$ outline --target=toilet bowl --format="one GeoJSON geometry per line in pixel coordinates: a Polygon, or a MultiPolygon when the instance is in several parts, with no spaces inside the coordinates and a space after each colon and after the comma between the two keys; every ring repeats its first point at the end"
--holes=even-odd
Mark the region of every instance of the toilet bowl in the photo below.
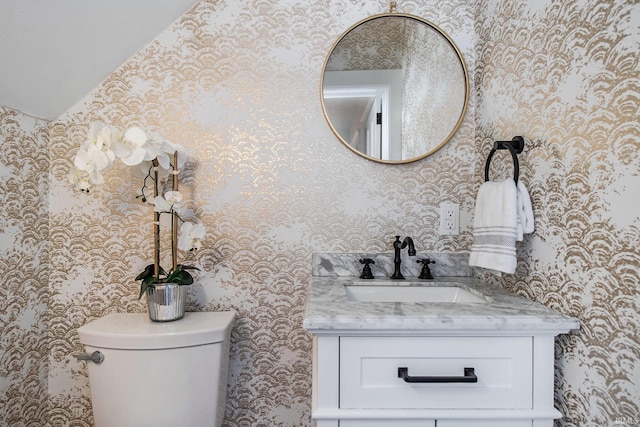
{"type": "Polygon", "coordinates": [[[95,361],[88,361],[88,370],[95,427],[174,427],[178,426],[201,427],[219,427],[224,417],[229,358],[230,334],[235,312],[199,312],[186,314],[179,322],[156,323],[149,320],[147,313],[113,313],[93,321],[78,329],[79,338],[89,355],[94,354],[95,361]]]}

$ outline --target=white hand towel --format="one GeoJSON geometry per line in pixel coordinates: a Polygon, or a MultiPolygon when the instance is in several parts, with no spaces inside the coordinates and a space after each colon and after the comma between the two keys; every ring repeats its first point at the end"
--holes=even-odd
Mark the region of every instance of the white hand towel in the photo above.
{"type": "Polygon", "coordinates": [[[528,234],[534,232],[534,219],[531,201],[528,191],[525,185],[519,179],[517,186],[517,211],[518,215],[517,236],[517,241],[523,241],[523,234],[528,234]]]}
{"type": "Polygon", "coordinates": [[[509,179],[499,182],[484,182],[479,190],[475,207],[473,241],[470,253],[469,265],[507,273],[514,274],[517,262],[515,244],[517,235],[518,215],[517,188],[513,179],[509,179]]]}

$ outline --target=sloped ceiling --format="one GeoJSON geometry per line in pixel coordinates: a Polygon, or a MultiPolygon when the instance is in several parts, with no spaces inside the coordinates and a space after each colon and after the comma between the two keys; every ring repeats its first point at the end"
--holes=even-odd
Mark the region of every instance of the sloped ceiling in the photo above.
{"type": "Polygon", "coordinates": [[[196,4],[200,0],[0,0],[0,106],[8,107],[38,118],[49,120],[55,119],[81,99],[132,55],[196,4]]]}

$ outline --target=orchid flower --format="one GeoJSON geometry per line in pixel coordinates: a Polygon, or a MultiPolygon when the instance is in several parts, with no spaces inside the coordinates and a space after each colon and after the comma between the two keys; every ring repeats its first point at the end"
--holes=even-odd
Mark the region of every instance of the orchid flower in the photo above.
{"type": "Polygon", "coordinates": [[[67,177],[68,183],[78,190],[86,192],[89,192],[89,172],[74,167],[69,173],[67,177]]]}
{"type": "Polygon", "coordinates": [[[87,144],[92,144],[105,153],[110,152],[112,153],[110,156],[112,161],[114,157],[112,152],[112,146],[115,141],[122,139],[122,132],[119,128],[112,126],[105,126],[100,123],[91,123],[87,144]]]}
{"type": "Polygon", "coordinates": [[[201,224],[193,224],[188,222],[184,222],[180,228],[180,236],[178,240],[178,249],[185,251],[196,250],[200,248],[201,242],[205,235],[205,227],[201,224]]]}
{"type": "Polygon", "coordinates": [[[90,171],[94,169],[101,170],[107,168],[110,164],[110,156],[104,152],[95,144],[87,144],[79,150],[74,161],[74,165],[81,170],[90,171]]]}
{"type": "Polygon", "coordinates": [[[107,168],[110,164],[110,159],[108,155],[102,151],[94,144],[89,144],[86,148],[86,150],[80,150],[77,154],[74,161],[74,166],[78,169],[87,172],[88,176],[88,181],[90,184],[97,185],[104,183],[104,179],[101,173],[101,171],[107,168]]]}
{"type": "Polygon", "coordinates": [[[161,144],[161,151],[168,154],[172,155],[177,152],[178,154],[178,170],[182,170],[183,167],[186,162],[187,157],[187,153],[185,149],[181,145],[172,143],[168,141],[163,140],[161,144]]]}
{"type": "Polygon", "coordinates": [[[116,139],[114,145],[114,150],[117,157],[127,166],[133,166],[141,163],[145,159],[146,153],[145,149],[143,147],[147,141],[147,135],[143,130],[137,127],[132,127],[125,132],[122,139],[116,139]]]}
{"type": "Polygon", "coordinates": [[[183,198],[181,193],[177,191],[167,191],[164,196],[157,196],[154,200],[155,207],[154,210],[156,212],[171,212],[176,210],[180,208],[181,204],[183,198]]]}
{"type": "Polygon", "coordinates": [[[155,139],[151,139],[147,141],[144,147],[146,153],[144,160],[147,161],[157,160],[160,167],[165,170],[169,170],[171,167],[171,162],[169,154],[173,154],[167,152],[162,149],[162,142],[155,139]]]}

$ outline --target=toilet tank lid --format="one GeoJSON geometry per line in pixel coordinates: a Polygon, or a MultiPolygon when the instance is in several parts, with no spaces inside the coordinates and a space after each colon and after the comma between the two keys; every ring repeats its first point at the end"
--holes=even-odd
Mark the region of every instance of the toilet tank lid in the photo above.
{"type": "Polygon", "coordinates": [[[235,315],[231,310],[223,312],[187,312],[183,318],[176,321],[159,323],[150,321],[147,313],[112,313],[101,318],[94,320],[79,328],[78,333],[81,343],[95,347],[118,349],[160,349],[186,347],[216,343],[228,339],[235,315]]]}

